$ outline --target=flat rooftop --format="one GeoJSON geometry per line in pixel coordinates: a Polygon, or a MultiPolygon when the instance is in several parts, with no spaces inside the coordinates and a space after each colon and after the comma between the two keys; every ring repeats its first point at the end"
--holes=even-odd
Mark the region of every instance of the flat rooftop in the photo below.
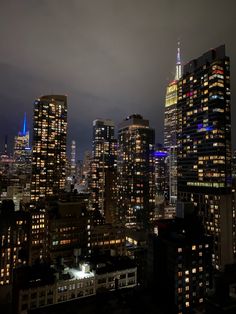
{"type": "Polygon", "coordinates": [[[95,273],[92,271],[86,271],[82,266],[82,270],[80,270],[76,268],[70,268],[68,271],[68,272],[71,276],[72,278],[70,279],[82,279],[91,278],[95,276],[95,273]]]}

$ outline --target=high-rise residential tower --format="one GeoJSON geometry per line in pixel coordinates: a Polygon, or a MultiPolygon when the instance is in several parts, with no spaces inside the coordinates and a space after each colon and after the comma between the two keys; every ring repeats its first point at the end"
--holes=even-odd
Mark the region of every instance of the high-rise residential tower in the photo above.
{"type": "Polygon", "coordinates": [[[109,215],[110,208],[104,208],[110,206],[106,201],[111,195],[114,191],[107,192],[108,185],[110,189],[116,189],[111,184],[110,180],[110,176],[112,176],[116,168],[117,142],[114,136],[115,129],[115,125],[113,121],[108,119],[98,119],[93,121],[93,151],[92,158],[90,166],[91,166],[90,180],[89,185],[91,193],[92,205],[92,210],[99,210],[103,217],[109,215]]]}
{"type": "Polygon", "coordinates": [[[36,201],[47,196],[57,195],[64,188],[65,184],[66,149],[67,121],[67,97],[63,95],[49,95],[41,97],[35,101],[33,123],[33,142],[32,165],[31,199],[32,201],[36,201]]]}
{"type": "Polygon", "coordinates": [[[178,201],[189,201],[193,202],[197,211],[203,218],[205,229],[208,234],[213,236],[213,263],[216,269],[222,269],[225,264],[232,262],[233,232],[233,223],[232,196],[231,192],[232,188],[231,165],[231,123],[230,100],[230,63],[229,59],[225,54],[225,47],[221,46],[217,48],[209,51],[197,59],[191,61],[184,66],[183,75],[178,84],[178,129],[177,134],[178,156],[177,162],[178,166],[178,201]]]}
{"type": "Polygon", "coordinates": [[[175,203],[177,196],[177,172],[176,139],[177,117],[177,84],[182,75],[182,68],[180,54],[180,46],[178,42],[175,79],[168,84],[166,93],[165,106],[164,131],[164,146],[167,150],[169,157],[168,165],[169,179],[169,199],[171,203],[175,203]]]}
{"type": "Polygon", "coordinates": [[[155,166],[155,159],[154,152],[155,136],[154,129],[150,128],[149,121],[144,119],[141,115],[136,114],[129,116],[119,125],[118,136],[118,143],[119,147],[117,167],[118,169],[118,204],[120,212],[120,218],[128,228],[148,228],[149,223],[155,206],[155,174],[154,170],[155,166]]]}

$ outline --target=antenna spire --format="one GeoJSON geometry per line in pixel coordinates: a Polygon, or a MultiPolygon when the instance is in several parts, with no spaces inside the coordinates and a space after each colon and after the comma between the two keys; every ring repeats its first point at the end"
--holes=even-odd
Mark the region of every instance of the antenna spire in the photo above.
{"type": "Polygon", "coordinates": [[[27,124],[26,111],[24,114],[24,119],[22,131],[22,135],[26,135],[27,129],[27,124]]]}
{"type": "Polygon", "coordinates": [[[177,52],[176,67],[175,80],[179,80],[181,78],[182,74],[181,56],[180,51],[180,43],[178,40],[177,52]]]}

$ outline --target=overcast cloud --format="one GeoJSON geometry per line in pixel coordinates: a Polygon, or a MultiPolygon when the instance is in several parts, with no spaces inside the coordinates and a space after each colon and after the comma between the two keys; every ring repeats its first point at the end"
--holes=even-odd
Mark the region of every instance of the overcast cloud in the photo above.
{"type": "MultiPolygon", "coordinates": [[[[68,125],[69,129],[68,144],[72,139],[76,140],[80,153],[91,148],[92,120],[99,118],[112,118],[118,123],[129,114],[138,113],[149,119],[151,126],[156,129],[156,142],[163,142],[163,125],[164,101],[166,85],[174,76],[177,42],[180,38],[183,63],[188,62],[210,49],[225,43],[227,52],[231,59],[232,115],[233,134],[235,131],[236,110],[234,105],[236,89],[236,43],[235,38],[236,24],[235,20],[236,0],[197,0],[40,0],[0,0],[0,137],[0,151],[2,151],[4,137],[7,133],[11,142],[20,127],[25,110],[32,119],[33,103],[34,99],[44,94],[55,93],[68,94],[68,125]]],[[[233,143],[235,148],[236,140],[233,135],[233,143]]]]}

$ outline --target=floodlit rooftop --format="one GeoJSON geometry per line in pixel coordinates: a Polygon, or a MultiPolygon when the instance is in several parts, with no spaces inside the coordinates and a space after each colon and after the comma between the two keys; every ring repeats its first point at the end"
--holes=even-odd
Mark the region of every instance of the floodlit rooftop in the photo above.
{"type": "Polygon", "coordinates": [[[80,279],[91,278],[95,276],[94,272],[86,269],[86,264],[84,268],[83,266],[85,265],[83,265],[81,270],[75,268],[71,268],[68,270],[69,274],[74,278],[72,279],[80,279]]]}

